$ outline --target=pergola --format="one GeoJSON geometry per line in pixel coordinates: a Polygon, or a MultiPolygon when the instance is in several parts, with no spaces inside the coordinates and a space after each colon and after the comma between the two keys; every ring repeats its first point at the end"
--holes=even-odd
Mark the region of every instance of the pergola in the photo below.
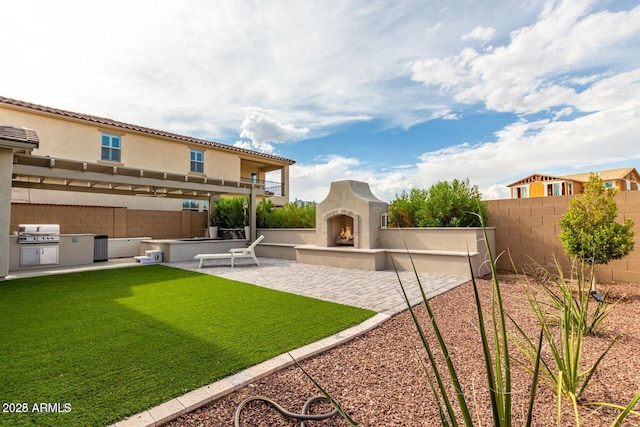
{"type": "Polygon", "coordinates": [[[125,195],[138,195],[175,198],[208,199],[217,194],[230,194],[249,195],[253,193],[264,194],[264,188],[258,184],[216,179],[205,177],[102,164],[15,153],[13,159],[12,187],[15,187],[125,195]]]}
{"type": "Polygon", "coordinates": [[[39,141],[37,135],[33,130],[16,128],[7,126],[0,126],[0,232],[3,236],[0,246],[0,281],[8,275],[11,202],[11,187],[44,189],[58,191],[70,191],[124,195],[134,195],[183,199],[208,199],[221,194],[233,194],[250,196],[250,216],[251,240],[255,240],[256,228],[256,196],[265,195],[265,190],[263,184],[233,181],[181,174],[55,158],[30,154],[32,150],[38,148],[39,141]]]}

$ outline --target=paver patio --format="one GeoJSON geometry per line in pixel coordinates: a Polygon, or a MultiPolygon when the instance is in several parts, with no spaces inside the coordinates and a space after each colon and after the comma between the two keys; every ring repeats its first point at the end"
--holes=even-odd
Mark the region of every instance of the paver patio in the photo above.
{"type": "MultiPolygon", "coordinates": [[[[403,298],[395,271],[375,271],[348,269],[335,267],[303,264],[288,260],[265,258],[260,258],[260,266],[241,261],[233,268],[223,261],[212,261],[205,267],[199,270],[197,261],[193,261],[168,264],[175,267],[249,283],[286,292],[368,309],[389,315],[397,313],[407,308],[403,298]]],[[[429,299],[468,281],[471,277],[461,277],[424,273],[420,273],[419,277],[429,299]]],[[[400,276],[413,306],[423,300],[413,271],[400,271],[400,276]]]]}

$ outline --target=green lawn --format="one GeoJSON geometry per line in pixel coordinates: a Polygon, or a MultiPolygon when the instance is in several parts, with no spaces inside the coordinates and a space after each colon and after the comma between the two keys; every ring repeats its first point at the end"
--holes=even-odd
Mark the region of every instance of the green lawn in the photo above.
{"type": "Polygon", "coordinates": [[[244,283],[159,265],[10,280],[0,284],[0,400],[3,404],[0,425],[102,425],[111,423],[275,356],[337,332],[371,317],[374,312],[271,290],[244,283]],[[34,413],[40,403],[51,404],[47,409],[62,413],[34,413]],[[13,413],[25,407],[27,403],[28,413],[13,413]]]}

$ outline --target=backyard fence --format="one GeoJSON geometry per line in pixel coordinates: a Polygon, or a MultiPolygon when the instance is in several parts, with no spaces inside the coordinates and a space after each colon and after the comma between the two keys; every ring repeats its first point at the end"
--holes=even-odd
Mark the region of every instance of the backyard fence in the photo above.
{"type": "MultiPolygon", "coordinates": [[[[551,265],[556,257],[563,267],[568,267],[569,261],[559,237],[560,231],[559,221],[567,210],[570,198],[577,196],[557,196],[533,198],[497,200],[489,201],[489,216],[488,225],[496,228],[495,245],[495,254],[502,253],[497,262],[498,269],[512,270],[514,265],[520,269],[534,261],[545,266],[551,265]]],[[[640,191],[625,191],[617,194],[616,199],[618,206],[618,221],[622,222],[631,218],[635,224],[634,228],[636,245],[634,250],[627,257],[596,267],[597,278],[601,281],[619,281],[640,283],[640,191]]]]}

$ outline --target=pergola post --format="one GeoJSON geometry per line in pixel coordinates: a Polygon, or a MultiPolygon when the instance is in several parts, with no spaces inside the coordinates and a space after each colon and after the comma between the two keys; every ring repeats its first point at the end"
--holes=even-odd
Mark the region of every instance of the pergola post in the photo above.
{"type": "Polygon", "coordinates": [[[0,125],[0,281],[4,281],[9,272],[10,225],[11,209],[11,199],[13,172],[13,159],[15,151],[29,153],[34,149],[38,149],[39,141],[37,134],[31,129],[13,127],[0,125]]]}
{"type": "Polygon", "coordinates": [[[250,241],[254,242],[257,237],[257,232],[256,228],[257,224],[257,201],[255,189],[251,187],[249,206],[250,204],[250,214],[249,221],[250,231],[250,241]]]}
{"type": "Polygon", "coordinates": [[[11,204],[11,197],[13,157],[13,149],[0,147],[0,281],[4,281],[9,272],[9,247],[11,204]]]}

